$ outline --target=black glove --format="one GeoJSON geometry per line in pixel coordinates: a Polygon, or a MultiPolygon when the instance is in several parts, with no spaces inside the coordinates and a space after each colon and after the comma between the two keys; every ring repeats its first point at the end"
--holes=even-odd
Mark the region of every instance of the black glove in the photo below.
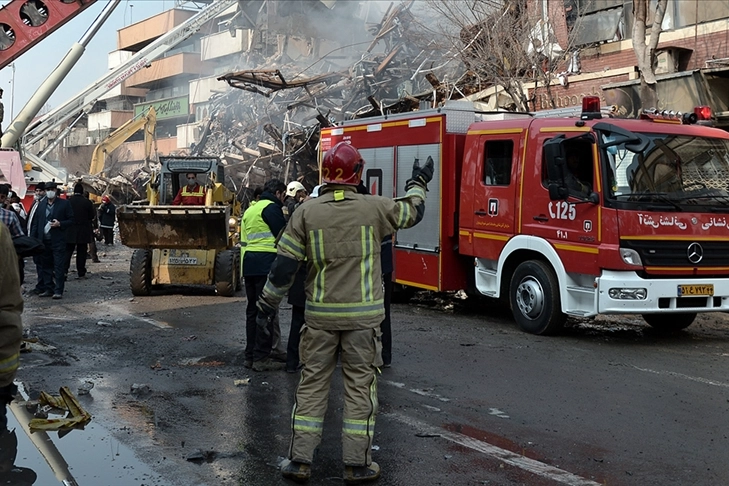
{"type": "MultiPolygon", "coordinates": [[[[414,161],[412,177],[407,183],[416,182],[420,183],[423,187],[427,189],[427,185],[432,179],[434,172],[434,162],[431,156],[428,157],[424,166],[420,168],[419,161],[417,158],[414,161]]],[[[409,183],[405,185],[408,187],[409,183]]]]}
{"type": "Polygon", "coordinates": [[[275,317],[275,309],[271,307],[260,299],[257,303],[258,312],[256,317],[257,331],[262,333],[263,336],[267,337],[271,336],[270,335],[269,325],[275,317]]]}

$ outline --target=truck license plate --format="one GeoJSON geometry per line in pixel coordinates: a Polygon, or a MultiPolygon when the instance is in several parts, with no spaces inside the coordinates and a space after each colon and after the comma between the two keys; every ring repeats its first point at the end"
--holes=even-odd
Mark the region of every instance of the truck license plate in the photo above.
{"type": "Polygon", "coordinates": [[[703,296],[714,296],[714,284],[704,284],[702,285],[678,285],[677,293],[678,297],[703,296]]]}
{"type": "Polygon", "coordinates": [[[169,265],[197,265],[198,261],[197,257],[169,257],[168,262],[169,265]]]}

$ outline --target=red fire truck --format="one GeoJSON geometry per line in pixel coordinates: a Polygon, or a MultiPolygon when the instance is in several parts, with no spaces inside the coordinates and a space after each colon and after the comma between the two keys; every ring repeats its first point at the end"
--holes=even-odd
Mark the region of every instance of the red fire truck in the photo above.
{"type": "Polygon", "coordinates": [[[366,161],[364,180],[372,193],[392,197],[402,196],[414,159],[436,161],[436,171],[427,196],[425,218],[418,226],[398,232],[395,239],[395,282],[434,291],[465,290],[507,302],[521,330],[547,335],[560,330],[567,316],[593,316],[599,314],[640,314],[652,327],[675,330],[689,326],[699,312],[729,310],[729,133],[702,124],[712,116],[702,107],[694,113],[647,113],[638,120],[602,117],[598,98],[585,98],[582,112],[570,117],[507,113],[479,113],[469,101],[449,102],[442,108],[351,121],[322,130],[321,152],[343,140],[359,148],[366,161]]]}

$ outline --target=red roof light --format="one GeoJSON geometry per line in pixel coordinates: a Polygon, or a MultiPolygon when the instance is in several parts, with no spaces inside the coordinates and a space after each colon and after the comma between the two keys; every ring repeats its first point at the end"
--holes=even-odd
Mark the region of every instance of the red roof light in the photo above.
{"type": "Polygon", "coordinates": [[[600,98],[596,96],[587,96],[582,98],[582,112],[580,118],[583,120],[593,119],[602,117],[601,112],[600,102],[600,98]]]}
{"type": "Polygon", "coordinates": [[[699,120],[711,120],[712,116],[711,108],[708,106],[698,106],[694,108],[694,112],[699,120]]]}

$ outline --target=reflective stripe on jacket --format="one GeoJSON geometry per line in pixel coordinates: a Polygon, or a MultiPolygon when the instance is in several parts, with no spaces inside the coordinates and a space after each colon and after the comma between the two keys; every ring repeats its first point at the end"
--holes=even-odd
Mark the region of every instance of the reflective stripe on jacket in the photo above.
{"type": "Polygon", "coordinates": [[[193,191],[189,191],[189,186],[184,186],[182,190],[181,195],[183,197],[202,197],[206,194],[205,193],[204,187],[197,185],[197,189],[193,191]]]}
{"type": "Polygon", "coordinates": [[[263,221],[262,213],[265,208],[274,202],[268,200],[261,200],[255,204],[249,207],[245,212],[242,219],[241,228],[241,240],[242,252],[267,252],[276,253],[275,241],[275,237],[267,223],[263,221]]]}

